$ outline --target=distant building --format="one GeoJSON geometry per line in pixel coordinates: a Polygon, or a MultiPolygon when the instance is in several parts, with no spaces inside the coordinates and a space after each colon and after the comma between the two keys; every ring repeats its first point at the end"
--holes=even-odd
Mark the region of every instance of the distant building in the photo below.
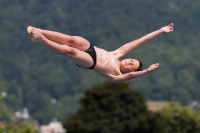
{"type": "Polygon", "coordinates": [[[5,124],[4,123],[0,121],[0,128],[5,128],[5,124]]]}
{"type": "Polygon", "coordinates": [[[157,111],[162,109],[169,104],[169,101],[147,101],[146,106],[147,104],[148,109],[151,111],[157,111]]]}
{"type": "Polygon", "coordinates": [[[22,108],[24,109],[21,109],[15,112],[15,116],[18,118],[23,119],[29,119],[30,115],[29,117],[28,109],[26,108],[22,108]]]}
{"type": "Polygon", "coordinates": [[[4,98],[7,97],[7,93],[5,92],[1,92],[1,96],[4,98]]]}
{"type": "Polygon", "coordinates": [[[40,128],[40,133],[64,133],[68,132],[65,130],[60,122],[55,121],[50,123],[48,124],[50,125],[42,125],[40,128]]]}
{"type": "Polygon", "coordinates": [[[200,112],[200,102],[196,101],[193,101],[190,105],[190,107],[197,111],[199,114],[200,112]]]}

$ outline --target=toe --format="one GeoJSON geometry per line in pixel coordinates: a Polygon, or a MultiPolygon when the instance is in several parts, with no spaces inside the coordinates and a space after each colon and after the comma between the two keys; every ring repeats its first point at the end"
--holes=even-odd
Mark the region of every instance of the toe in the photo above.
{"type": "Polygon", "coordinates": [[[33,27],[29,26],[27,27],[27,31],[30,35],[32,33],[33,27]]]}

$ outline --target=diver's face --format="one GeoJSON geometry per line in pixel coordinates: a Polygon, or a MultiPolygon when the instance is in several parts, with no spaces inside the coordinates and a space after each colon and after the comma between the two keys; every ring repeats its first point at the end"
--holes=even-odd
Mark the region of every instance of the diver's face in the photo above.
{"type": "Polygon", "coordinates": [[[134,59],[125,59],[121,61],[120,64],[120,71],[123,73],[127,73],[138,70],[140,64],[138,60],[134,59]]]}

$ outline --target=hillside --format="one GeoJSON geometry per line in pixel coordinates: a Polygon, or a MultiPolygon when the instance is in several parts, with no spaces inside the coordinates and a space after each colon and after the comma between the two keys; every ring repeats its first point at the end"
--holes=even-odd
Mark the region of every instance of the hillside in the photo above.
{"type": "Polygon", "coordinates": [[[14,111],[25,106],[28,107],[32,116],[44,122],[50,119],[55,115],[60,119],[63,119],[74,112],[79,106],[77,100],[81,97],[83,89],[106,80],[95,72],[77,67],[75,64],[65,57],[58,55],[52,53],[41,44],[36,42],[32,42],[26,31],[26,27],[30,25],[45,29],[57,31],[72,35],[76,35],[84,37],[91,41],[96,46],[110,50],[116,49],[123,44],[138,38],[146,34],[172,22],[175,24],[175,31],[170,34],[164,34],[145,45],[131,52],[127,57],[132,57],[141,59],[145,69],[153,63],[160,62],[160,68],[155,72],[143,77],[136,79],[130,80],[132,88],[140,92],[149,100],[174,100],[186,104],[194,100],[200,100],[200,66],[199,57],[200,27],[199,23],[200,19],[199,11],[200,1],[174,0],[163,1],[155,0],[148,1],[142,0],[131,0],[101,1],[87,0],[83,1],[73,0],[61,0],[57,1],[37,0],[31,1],[17,0],[12,2],[4,0],[0,2],[0,26],[1,24],[0,33],[0,91],[4,91],[8,93],[8,97],[3,101],[14,111]],[[56,108],[52,107],[51,100],[53,98],[57,99],[56,108]],[[55,111],[50,111],[46,114],[45,110],[57,110],[55,111]],[[66,108],[62,110],[64,105],[66,108]]]}

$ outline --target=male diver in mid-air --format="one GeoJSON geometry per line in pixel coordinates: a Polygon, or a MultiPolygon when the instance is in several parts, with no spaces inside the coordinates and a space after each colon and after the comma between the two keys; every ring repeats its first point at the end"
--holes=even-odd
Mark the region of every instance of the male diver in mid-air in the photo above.
{"type": "Polygon", "coordinates": [[[83,68],[92,69],[108,79],[119,82],[121,81],[125,81],[142,76],[151,72],[155,70],[159,67],[159,64],[157,63],[150,65],[150,67],[142,71],[142,64],[140,60],[136,59],[131,59],[131,58],[119,60],[129,52],[134,49],[148,42],[159,35],[163,33],[169,33],[173,31],[174,24],[172,23],[167,26],[165,26],[140,38],[126,44],[113,51],[110,52],[92,45],[89,41],[81,37],[77,36],[72,36],[53,31],[45,30],[28,26],[27,30],[29,35],[31,36],[34,41],[38,41],[45,45],[48,49],[57,54],[65,55],[65,56],[69,57],[72,61],[76,63],[76,65],[83,68]]]}

